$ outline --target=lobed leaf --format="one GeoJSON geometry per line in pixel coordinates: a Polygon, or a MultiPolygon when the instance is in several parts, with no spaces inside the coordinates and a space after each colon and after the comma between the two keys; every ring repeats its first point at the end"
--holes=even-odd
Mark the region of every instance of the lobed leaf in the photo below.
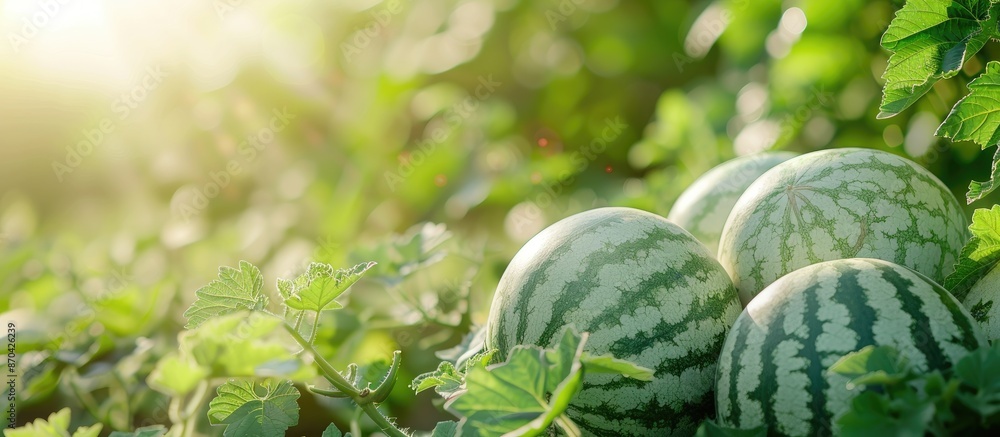
{"type": "MultiPolygon", "coordinates": [[[[937,135],[957,141],[974,141],[983,149],[996,146],[1000,141],[1000,62],[991,61],[987,64],[986,71],[968,84],[970,93],[955,105],[937,131],[937,135]]],[[[995,182],[1000,174],[1000,148],[993,159],[991,178],[985,182],[972,181],[967,194],[967,200],[970,204],[988,194],[995,189],[995,182]]]]}
{"type": "Polygon", "coordinates": [[[323,432],[320,437],[350,437],[352,433],[342,434],[341,432],[336,426],[335,424],[331,423],[323,432]]]}
{"type": "Polygon", "coordinates": [[[907,359],[894,348],[889,346],[867,346],[861,350],[845,355],[830,367],[831,372],[852,378],[848,385],[852,386],[869,385],[890,385],[897,384],[905,380],[910,374],[910,368],[907,359]]]}
{"type": "Polygon", "coordinates": [[[334,270],[329,264],[317,263],[311,263],[306,272],[293,281],[279,280],[278,289],[284,298],[284,302],[288,307],[298,310],[321,311],[343,307],[334,300],[345,292],[363,276],[361,275],[377,264],[373,262],[359,263],[350,269],[334,270]]]}
{"type": "Polygon", "coordinates": [[[965,61],[974,55],[996,34],[997,15],[990,0],[909,0],[896,14],[880,42],[883,47],[893,52],[883,75],[885,83],[878,119],[892,117],[911,105],[929,90],[937,80],[954,76],[962,67],[965,61]]]}
{"type": "Polygon", "coordinates": [[[262,276],[257,267],[245,261],[239,261],[239,269],[225,266],[219,268],[219,278],[196,291],[197,300],[183,313],[189,322],[184,326],[189,329],[196,328],[209,319],[243,310],[262,310],[267,306],[268,300],[267,296],[262,293],[262,276]]]}
{"type": "Polygon", "coordinates": [[[297,424],[299,419],[299,407],[297,403],[300,394],[290,381],[279,381],[268,380],[259,385],[266,391],[262,396],[256,392],[256,384],[249,380],[231,380],[218,388],[218,396],[210,402],[208,414],[210,423],[214,425],[226,425],[224,437],[249,436],[283,435],[288,428],[297,424]]]}
{"type": "Polygon", "coordinates": [[[853,399],[849,410],[837,420],[841,435],[852,437],[882,437],[890,435],[899,436],[923,436],[926,432],[927,428],[934,416],[934,404],[930,400],[911,398],[907,402],[891,401],[884,396],[872,391],[866,391],[853,399]]]}
{"type": "Polygon", "coordinates": [[[505,362],[488,367],[480,365],[472,366],[465,378],[465,390],[460,392],[444,405],[448,410],[462,417],[459,427],[460,434],[485,435],[507,434],[516,435],[541,435],[555,422],[569,434],[580,432],[564,414],[571,400],[582,388],[583,371],[582,356],[587,334],[579,335],[568,329],[555,349],[545,350],[531,346],[518,346],[513,349],[505,362]]]}
{"type": "MultiPolygon", "coordinates": [[[[70,435],[68,428],[70,425],[71,413],[70,408],[67,407],[49,415],[47,419],[38,418],[20,427],[11,429],[5,429],[3,435],[9,437],[65,437],[70,435]]],[[[72,437],[97,437],[104,426],[99,423],[91,426],[83,426],[78,428],[72,435],[72,437]]]]}
{"type": "Polygon", "coordinates": [[[439,395],[447,399],[462,389],[465,377],[463,373],[459,372],[451,362],[443,361],[439,365],[435,371],[422,374],[413,379],[409,387],[417,393],[433,388],[439,395]]]}
{"type": "Polygon", "coordinates": [[[454,421],[441,421],[443,422],[438,422],[432,431],[429,437],[453,437],[458,435],[458,429],[459,423],[454,421]]]}
{"type": "Polygon", "coordinates": [[[962,300],[976,283],[993,269],[1000,267],[1000,205],[994,205],[992,209],[978,209],[974,212],[972,222],[969,228],[973,236],[963,249],[956,265],[955,271],[945,279],[944,285],[957,299],[962,300]]]}

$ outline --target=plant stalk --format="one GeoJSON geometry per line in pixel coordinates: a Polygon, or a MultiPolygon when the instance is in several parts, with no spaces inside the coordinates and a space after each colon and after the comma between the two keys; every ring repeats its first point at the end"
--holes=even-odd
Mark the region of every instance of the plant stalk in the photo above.
{"type": "Polygon", "coordinates": [[[369,399],[365,397],[330,364],[323,356],[318,353],[310,342],[305,339],[289,324],[284,323],[285,330],[307,351],[312,354],[318,365],[323,372],[326,379],[337,389],[346,394],[372,419],[382,432],[392,437],[407,437],[407,435],[393,425],[376,407],[369,399]]]}

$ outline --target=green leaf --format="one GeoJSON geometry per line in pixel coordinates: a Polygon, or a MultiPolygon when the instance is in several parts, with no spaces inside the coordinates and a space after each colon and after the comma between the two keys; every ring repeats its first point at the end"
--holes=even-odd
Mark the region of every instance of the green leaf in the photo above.
{"type": "Polygon", "coordinates": [[[988,348],[981,348],[968,354],[960,360],[955,367],[955,375],[965,383],[974,388],[981,391],[989,391],[1000,392],[1000,342],[988,348]]]}
{"type": "Polygon", "coordinates": [[[278,286],[279,290],[283,296],[287,296],[284,302],[288,307],[298,310],[321,311],[343,307],[334,300],[345,292],[355,283],[359,280],[364,273],[376,264],[374,261],[355,265],[349,269],[334,270],[329,264],[315,263],[310,264],[307,271],[293,281],[279,281],[278,286]]]}
{"type": "Polygon", "coordinates": [[[189,320],[185,327],[189,329],[197,327],[211,318],[232,313],[243,310],[262,310],[267,306],[268,300],[267,296],[262,293],[262,276],[257,267],[245,261],[240,261],[238,270],[227,266],[219,267],[219,278],[196,291],[197,300],[183,314],[189,320]]]}
{"type": "MultiPolygon", "coordinates": [[[[71,413],[68,407],[49,415],[47,419],[38,418],[33,421],[15,429],[4,429],[4,436],[11,437],[65,437],[70,435],[68,428],[70,424],[71,413]]],[[[102,429],[103,425],[99,423],[88,427],[80,427],[73,433],[73,437],[96,437],[102,429]]]]}
{"type": "Polygon", "coordinates": [[[865,391],[853,399],[850,410],[838,419],[837,423],[840,428],[840,435],[851,437],[911,436],[918,437],[925,435],[928,426],[934,415],[934,404],[928,400],[911,398],[906,402],[892,402],[883,395],[870,391],[865,391]]]}
{"type": "Polygon", "coordinates": [[[896,14],[882,38],[881,45],[892,52],[884,75],[885,84],[878,118],[886,118],[896,115],[911,105],[930,89],[937,80],[955,75],[962,67],[963,63],[980,50],[990,38],[996,35],[996,14],[991,14],[991,2],[987,0],[909,0],[896,14]]]}
{"type": "Polygon", "coordinates": [[[974,180],[970,182],[969,189],[967,193],[967,202],[971,203],[985,196],[991,192],[996,188],[995,185],[997,180],[1000,180],[1000,148],[999,146],[994,154],[993,162],[991,166],[990,179],[984,182],[980,182],[974,180]]]}
{"type": "Polygon", "coordinates": [[[654,377],[654,370],[649,368],[643,367],[631,362],[615,358],[609,355],[601,355],[595,356],[585,352],[581,360],[586,372],[592,374],[619,374],[626,377],[643,381],[652,381],[654,377]]]}
{"type": "Polygon", "coordinates": [[[830,371],[851,378],[847,387],[865,385],[893,385],[904,381],[910,374],[908,360],[894,348],[890,346],[867,346],[861,350],[845,355],[830,367],[830,371]]]}
{"type": "MultiPolygon", "coordinates": [[[[339,429],[337,428],[335,424],[331,423],[323,432],[320,437],[343,437],[343,435],[339,429]]],[[[346,436],[350,436],[349,432],[346,436]]]]}
{"type": "MultiPolygon", "coordinates": [[[[1000,140],[1000,62],[991,61],[987,64],[986,71],[968,84],[970,93],[956,104],[938,129],[936,134],[957,141],[974,141],[983,149],[996,146],[1000,140]]],[[[994,191],[996,181],[1000,174],[1000,149],[995,154],[992,167],[991,179],[985,182],[972,181],[967,194],[967,202],[971,203],[994,191]]]]}
{"type": "Polygon", "coordinates": [[[699,427],[696,433],[696,437],[767,437],[767,428],[764,426],[748,429],[728,428],[717,424],[713,421],[709,420],[702,423],[699,427]]]}
{"type": "Polygon", "coordinates": [[[191,355],[173,351],[161,358],[147,378],[147,384],[156,391],[175,397],[184,396],[192,390],[211,373],[207,366],[201,366],[191,355]]]}
{"type": "Polygon", "coordinates": [[[196,329],[182,331],[178,336],[179,349],[165,355],[159,360],[147,379],[147,383],[155,390],[173,396],[187,395],[201,381],[207,378],[224,377],[260,376],[290,378],[294,380],[307,380],[315,376],[316,368],[305,362],[287,342],[280,328],[282,322],[279,318],[263,313],[251,313],[248,318],[245,314],[231,314],[211,319],[196,329]]]}
{"type": "Polygon", "coordinates": [[[297,402],[300,394],[289,380],[277,382],[270,380],[264,381],[260,386],[264,391],[263,395],[256,392],[257,385],[253,381],[245,380],[232,380],[217,388],[218,396],[211,401],[208,412],[209,420],[212,425],[227,425],[224,433],[224,437],[283,435],[288,428],[297,424],[299,419],[299,408],[297,402]]]}
{"type": "Polygon", "coordinates": [[[412,380],[410,387],[417,393],[433,388],[439,395],[445,398],[449,398],[461,389],[464,382],[464,374],[458,371],[452,363],[447,361],[442,361],[435,371],[422,374],[412,380]]]}
{"type": "Polygon", "coordinates": [[[973,214],[972,223],[969,228],[972,234],[972,238],[963,249],[956,265],[955,271],[945,279],[944,285],[957,299],[961,300],[965,298],[972,286],[993,269],[1000,265],[1000,205],[994,205],[992,209],[977,209],[973,214]]]}
{"type": "Polygon", "coordinates": [[[143,427],[135,430],[134,432],[126,432],[116,431],[111,433],[109,437],[158,437],[166,434],[167,430],[163,425],[153,425],[151,426],[143,427]]]}
{"type": "Polygon", "coordinates": [[[432,431],[429,437],[453,437],[458,435],[458,422],[452,421],[441,421],[443,422],[438,422],[432,431]]]}
{"type": "Polygon", "coordinates": [[[481,435],[505,434],[520,435],[540,435],[555,421],[560,427],[569,428],[567,433],[580,432],[564,414],[571,399],[582,388],[583,368],[581,360],[587,335],[578,336],[567,329],[569,340],[566,335],[555,350],[550,352],[532,346],[518,346],[513,349],[505,362],[490,367],[476,366],[471,368],[465,380],[466,390],[444,404],[448,410],[464,418],[460,424],[460,433],[464,435],[473,428],[481,435]]]}
{"type": "Polygon", "coordinates": [[[480,354],[483,350],[485,346],[486,333],[485,326],[480,326],[479,328],[475,328],[465,335],[460,343],[452,348],[438,351],[435,354],[439,359],[449,361],[460,367],[473,357],[480,354]]]}
{"type": "MultiPolygon", "coordinates": [[[[102,430],[104,424],[97,424],[89,426],[82,426],[78,428],[73,432],[72,437],[98,437],[102,430]]],[[[150,437],[156,437],[161,435],[165,433],[167,429],[162,429],[162,432],[154,435],[150,435],[150,437]]],[[[112,432],[109,437],[116,437],[116,432],[112,432]]]]}

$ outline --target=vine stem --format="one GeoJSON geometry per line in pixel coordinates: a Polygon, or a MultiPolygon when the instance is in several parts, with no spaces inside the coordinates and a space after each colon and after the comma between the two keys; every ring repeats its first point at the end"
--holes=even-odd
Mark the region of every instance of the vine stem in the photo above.
{"type": "Polygon", "coordinates": [[[381,431],[392,437],[407,437],[407,434],[397,428],[377,409],[375,405],[337,371],[323,356],[318,353],[310,342],[305,339],[288,323],[282,323],[286,330],[301,346],[313,356],[317,364],[323,372],[325,377],[335,388],[348,395],[375,423],[381,431]]]}

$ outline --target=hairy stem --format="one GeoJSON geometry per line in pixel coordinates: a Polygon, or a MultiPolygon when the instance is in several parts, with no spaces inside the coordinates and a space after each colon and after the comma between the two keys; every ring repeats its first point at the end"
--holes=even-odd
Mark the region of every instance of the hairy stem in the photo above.
{"type": "Polygon", "coordinates": [[[394,426],[375,406],[367,396],[367,392],[364,397],[359,390],[348,381],[321,355],[315,349],[312,343],[303,338],[290,324],[282,324],[292,337],[307,351],[313,356],[317,364],[323,372],[326,379],[338,390],[346,394],[372,419],[382,432],[392,437],[406,437],[406,434],[394,426]]]}

